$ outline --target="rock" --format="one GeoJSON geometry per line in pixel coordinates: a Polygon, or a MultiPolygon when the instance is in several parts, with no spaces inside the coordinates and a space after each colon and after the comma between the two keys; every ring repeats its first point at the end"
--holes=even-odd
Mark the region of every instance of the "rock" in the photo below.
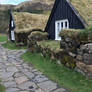
{"type": "Polygon", "coordinates": [[[30,91],[35,91],[37,88],[36,84],[32,82],[28,81],[26,82],[25,82],[17,86],[20,88],[20,89],[30,91]]]}
{"type": "Polygon", "coordinates": [[[76,54],[75,54],[71,52],[69,52],[69,55],[74,58],[76,57],[76,54]]]}
{"type": "Polygon", "coordinates": [[[20,92],[18,88],[9,88],[5,91],[8,92],[20,92]]]}
{"type": "Polygon", "coordinates": [[[61,63],[58,59],[57,64],[61,65],[61,63]]]}
{"type": "Polygon", "coordinates": [[[77,55],[76,59],[80,61],[84,60],[82,59],[84,58],[80,55],[77,55]]]}
{"type": "Polygon", "coordinates": [[[84,75],[90,78],[92,78],[92,65],[86,65],[85,63],[81,62],[77,62],[76,65],[78,69],[78,71],[82,73],[84,75]]]}
{"type": "Polygon", "coordinates": [[[24,76],[25,75],[21,72],[17,72],[14,74],[14,78],[16,78],[24,76]]]}
{"type": "Polygon", "coordinates": [[[47,92],[49,92],[56,89],[57,88],[57,84],[51,81],[44,81],[46,82],[39,83],[38,86],[43,90],[47,92]]]}
{"type": "Polygon", "coordinates": [[[30,79],[32,79],[35,75],[33,73],[26,71],[28,72],[24,72],[25,75],[30,79]]]}
{"type": "Polygon", "coordinates": [[[6,88],[13,87],[17,87],[16,82],[12,81],[7,81],[9,82],[5,82],[3,83],[6,88]]]}
{"type": "Polygon", "coordinates": [[[28,78],[24,76],[16,78],[15,79],[15,80],[17,84],[21,84],[29,80],[28,79],[28,78]]]}
{"type": "Polygon", "coordinates": [[[14,66],[13,65],[8,67],[7,66],[7,71],[12,72],[17,72],[19,70],[14,66]]]}
{"type": "Polygon", "coordinates": [[[40,89],[39,89],[34,92],[46,92],[40,89]]]}
{"type": "Polygon", "coordinates": [[[32,80],[36,83],[40,83],[48,80],[48,78],[43,75],[38,75],[32,80]]]}

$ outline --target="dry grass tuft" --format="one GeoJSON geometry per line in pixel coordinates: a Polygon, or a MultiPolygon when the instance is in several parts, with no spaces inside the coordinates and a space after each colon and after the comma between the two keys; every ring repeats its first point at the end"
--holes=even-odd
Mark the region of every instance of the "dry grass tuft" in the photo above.
{"type": "Polygon", "coordinates": [[[44,30],[45,27],[49,16],[48,15],[40,14],[35,14],[24,12],[14,12],[13,14],[16,26],[15,32],[17,33],[22,32],[29,32],[33,29],[39,29],[44,30]]]}
{"type": "Polygon", "coordinates": [[[80,14],[88,24],[89,26],[92,25],[92,0],[70,0],[72,4],[73,4],[80,14]]]}

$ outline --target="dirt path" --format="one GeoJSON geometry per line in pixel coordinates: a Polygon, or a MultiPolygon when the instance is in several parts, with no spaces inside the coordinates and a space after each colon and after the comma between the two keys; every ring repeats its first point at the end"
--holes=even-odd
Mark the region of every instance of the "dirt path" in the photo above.
{"type": "Polygon", "coordinates": [[[0,43],[0,79],[2,80],[2,84],[6,87],[6,92],[70,92],[63,88],[60,88],[57,84],[50,80],[44,75],[36,69],[34,69],[32,65],[27,63],[28,62],[24,62],[20,57],[21,54],[25,52],[25,50],[9,50],[2,47],[0,43]]]}

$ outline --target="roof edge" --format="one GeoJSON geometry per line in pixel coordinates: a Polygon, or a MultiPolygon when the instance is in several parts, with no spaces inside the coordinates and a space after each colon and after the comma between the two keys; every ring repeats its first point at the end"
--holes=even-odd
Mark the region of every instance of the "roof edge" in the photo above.
{"type": "Polygon", "coordinates": [[[79,13],[78,10],[73,6],[75,5],[71,5],[73,4],[69,1],[71,0],[66,0],[66,1],[72,9],[76,15],[80,20],[83,24],[85,28],[86,27],[88,26],[88,25],[86,21],[84,19],[79,13]]]}

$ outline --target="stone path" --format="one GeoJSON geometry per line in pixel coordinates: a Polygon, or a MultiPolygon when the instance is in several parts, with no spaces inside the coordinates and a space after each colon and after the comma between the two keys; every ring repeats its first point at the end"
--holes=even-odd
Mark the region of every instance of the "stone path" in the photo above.
{"type": "Polygon", "coordinates": [[[25,50],[10,50],[6,49],[1,46],[1,42],[0,45],[0,78],[2,81],[2,83],[0,83],[6,87],[6,92],[70,92],[68,91],[67,90],[63,88],[58,86],[57,83],[55,83],[52,81],[47,78],[49,77],[47,77],[40,72],[36,69],[34,69],[32,65],[27,63],[28,62],[24,62],[20,57],[21,54],[25,52],[25,50]]]}

